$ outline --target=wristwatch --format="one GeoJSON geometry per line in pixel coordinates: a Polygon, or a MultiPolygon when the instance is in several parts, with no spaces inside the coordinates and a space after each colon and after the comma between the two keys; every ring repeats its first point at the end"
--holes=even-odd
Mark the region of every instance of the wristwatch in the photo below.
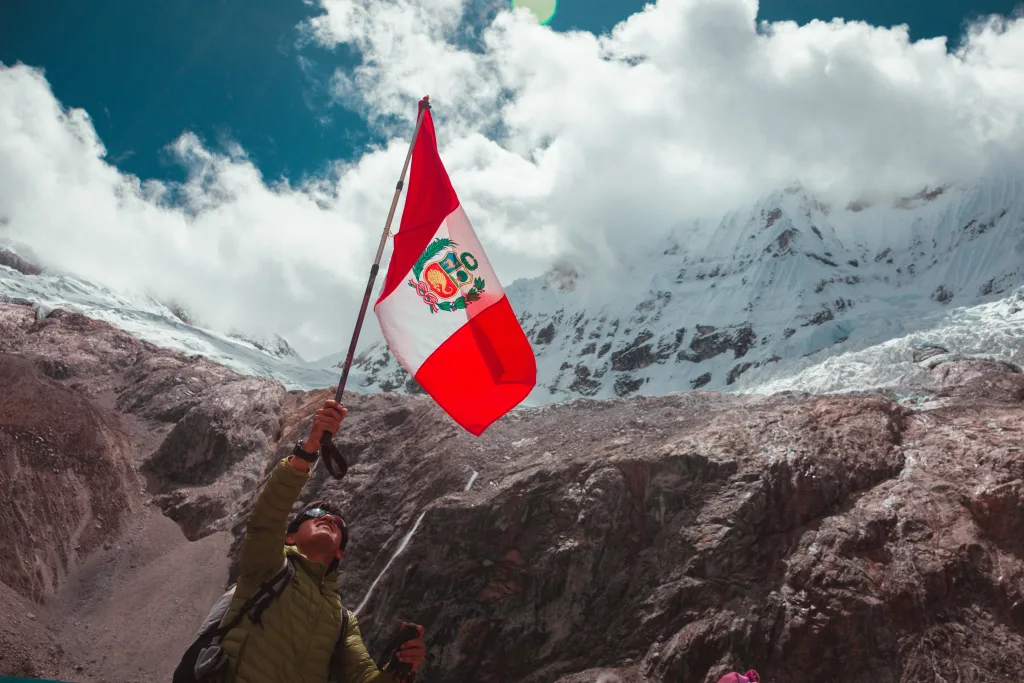
{"type": "Polygon", "coordinates": [[[311,454],[302,449],[303,443],[302,441],[298,441],[292,451],[292,455],[300,458],[310,463],[316,461],[320,454],[318,447],[317,453],[311,454]]]}

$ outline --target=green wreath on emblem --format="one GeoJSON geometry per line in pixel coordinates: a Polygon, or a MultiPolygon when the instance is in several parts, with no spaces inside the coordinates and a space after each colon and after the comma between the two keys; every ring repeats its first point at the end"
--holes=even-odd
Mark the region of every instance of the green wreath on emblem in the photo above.
{"type": "Polygon", "coordinates": [[[474,287],[464,294],[451,302],[438,302],[437,306],[442,310],[449,311],[455,311],[461,309],[465,309],[469,303],[479,300],[480,296],[484,289],[485,281],[481,278],[474,278],[474,287]]]}
{"type": "Polygon", "coordinates": [[[413,266],[413,273],[416,279],[420,281],[422,272],[428,262],[444,249],[450,247],[455,247],[458,245],[448,238],[437,238],[429,245],[413,266]]]}
{"type": "MultiPolygon", "coordinates": [[[[483,278],[475,277],[473,283],[473,287],[463,295],[450,302],[440,302],[436,304],[439,309],[450,312],[465,309],[469,303],[479,300],[485,287],[485,282],[483,278]]],[[[413,274],[418,282],[421,278],[422,272],[428,262],[446,248],[459,246],[449,238],[437,238],[429,245],[413,266],[413,274]]]]}

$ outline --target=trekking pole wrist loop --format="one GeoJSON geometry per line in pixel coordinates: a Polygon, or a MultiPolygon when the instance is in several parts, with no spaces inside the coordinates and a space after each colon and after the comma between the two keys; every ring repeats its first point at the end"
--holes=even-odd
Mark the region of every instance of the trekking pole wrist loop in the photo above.
{"type": "Polygon", "coordinates": [[[313,454],[308,453],[303,447],[304,443],[300,441],[295,444],[292,453],[293,456],[298,457],[310,463],[314,462],[320,455],[320,451],[319,449],[313,454]]]}

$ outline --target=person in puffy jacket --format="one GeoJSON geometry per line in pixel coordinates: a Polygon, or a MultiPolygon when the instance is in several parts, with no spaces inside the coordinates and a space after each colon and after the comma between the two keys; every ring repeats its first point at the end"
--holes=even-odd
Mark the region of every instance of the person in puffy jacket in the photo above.
{"type": "Polygon", "coordinates": [[[736,672],[730,673],[719,679],[718,683],[760,683],[760,678],[756,671],[751,670],[742,675],[736,672]]]}
{"type": "MultiPolygon", "coordinates": [[[[308,505],[289,523],[289,512],[310,475],[310,464],[316,460],[322,433],[336,434],[347,412],[341,405],[330,399],[316,412],[308,440],[296,445],[292,455],[278,463],[258,497],[247,523],[239,560],[237,588],[223,623],[228,623],[251,594],[280,570],[288,557],[295,563],[295,575],[278,598],[269,605],[256,625],[245,615],[237,627],[225,634],[222,645],[230,664],[226,683],[398,683],[402,680],[394,672],[380,671],[366,650],[355,615],[350,614],[339,656],[333,657],[342,619],[339,564],[349,537],[343,519],[322,501],[308,505]]],[[[425,658],[422,627],[418,638],[403,644],[397,659],[412,666],[411,682],[425,658]]]]}

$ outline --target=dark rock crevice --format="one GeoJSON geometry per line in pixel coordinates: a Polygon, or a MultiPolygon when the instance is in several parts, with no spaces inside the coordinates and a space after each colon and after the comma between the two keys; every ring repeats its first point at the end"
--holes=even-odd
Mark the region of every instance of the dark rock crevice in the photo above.
{"type": "Polygon", "coordinates": [[[41,268],[25,260],[10,250],[0,249],[0,266],[6,266],[25,275],[38,275],[42,273],[41,268]]]}
{"type": "Polygon", "coordinates": [[[732,328],[715,331],[700,336],[694,337],[690,344],[689,351],[680,351],[677,355],[677,360],[699,363],[710,359],[732,349],[735,359],[743,357],[753,347],[758,339],[750,323],[732,328]]]}

